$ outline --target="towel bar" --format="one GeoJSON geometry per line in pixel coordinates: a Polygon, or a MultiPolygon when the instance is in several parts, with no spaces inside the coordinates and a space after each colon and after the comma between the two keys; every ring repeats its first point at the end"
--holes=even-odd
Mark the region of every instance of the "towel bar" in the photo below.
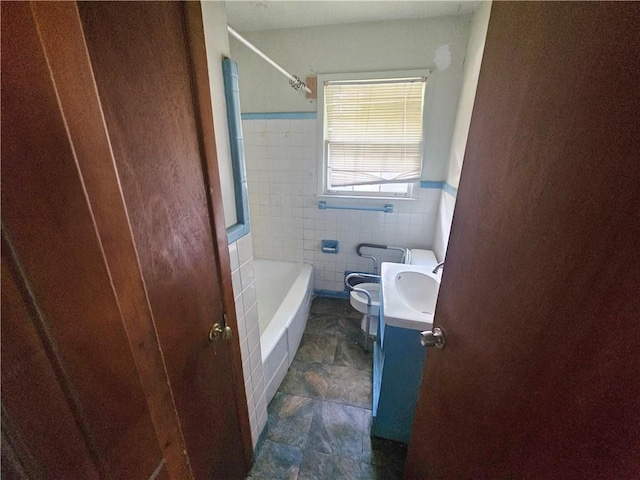
{"type": "Polygon", "coordinates": [[[388,213],[393,213],[394,208],[393,204],[386,204],[380,207],[359,207],[332,205],[327,205],[327,201],[318,201],[318,209],[334,209],[353,210],[370,211],[374,211],[388,213]]]}

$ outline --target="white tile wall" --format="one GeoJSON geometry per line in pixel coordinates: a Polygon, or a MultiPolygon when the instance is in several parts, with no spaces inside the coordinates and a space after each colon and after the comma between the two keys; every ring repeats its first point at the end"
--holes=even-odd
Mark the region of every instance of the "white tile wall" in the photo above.
{"type": "MultiPolygon", "coordinates": [[[[371,200],[316,198],[317,146],[317,120],[243,120],[250,209],[255,255],[260,258],[311,263],[314,267],[315,288],[336,291],[344,290],[344,270],[372,272],[372,261],[357,256],[355,249],[358,243],[373,243],[411,247],[430,248],[432,244],[441,191],[437,189],[418,189],[418,200],[371,200]],[[372,212],[348,210],[321,210],[316,207],[319,200],[326,200],[331,205],[380,206],[386,203],[394,203],[394,213],[372,212]],[[339,240],[340,252],[336,255],[321,253],[321,239],[339,240]]],[[[390,252],[387,256],[382,255],[381,260],[399,260],[399,254],[390,252]]]]}
{"type": "Polygon", "coordinates": [[[230,262],[232,273],[232,280],[238,324],[238,333],[240,342],[246,393],[248,405],[253,444],[255,448],[259,436],[267,423],[266,396],[260,343],[253,262],[253,242],[250,234],[229,245],[230,262]]]}

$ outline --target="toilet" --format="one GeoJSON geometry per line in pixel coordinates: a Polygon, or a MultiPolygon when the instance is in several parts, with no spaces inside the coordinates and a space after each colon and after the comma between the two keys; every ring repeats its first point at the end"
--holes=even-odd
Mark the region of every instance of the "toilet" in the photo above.
{"type": "MultiPolygon", "coordinates": [[[[354,285],[354,287],[366,290],[371,294],[371,307],[370,311],[371,319],[369,333],[374,336],[376,335],[377,327],[377,322],[376,320],[379,312],[380,302],[380,283],[359,283],[361,284],[354,285]]],[[[350,302],[351,306],[361,313],[363,313],[363,317],[361,323],[361,328],[363,332],[366,332],[366,326],[368,310],[368,299],[365,294],[352,290],[350,293],[350,302]]]]}
{"type": "MultiPolygon", "coordinates": [[[[370,313],[371,317],[369,333],[373,336],[377,336],[377,321],[380,305],[380,283],[361,283],[353,286],[369,291],[372,297],[370,313]]],[[[405,264],[422,265],[433,268],[438,264],[438,262],[433,252],[429,250],[417,249],[409,249],[405,259],[405,264]]],[[[361,292],[350,291],[350,305],[359,312],[364,314],[361,322],[361,330],[366,333],[367,315],[367,296],[361,292]]]]}

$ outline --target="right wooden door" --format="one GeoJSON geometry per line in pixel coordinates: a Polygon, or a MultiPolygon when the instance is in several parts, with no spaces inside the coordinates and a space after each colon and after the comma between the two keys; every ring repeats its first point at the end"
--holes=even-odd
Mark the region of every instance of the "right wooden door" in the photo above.
{"type": "Polygon", "coordinates": [[[640,4],[631,2],[493,2],[490,21],[435,320],[447,336],[444,350],[430,349],[427,356],[404,478],[632,479],[640,477],[640,117],[640,4]]]}

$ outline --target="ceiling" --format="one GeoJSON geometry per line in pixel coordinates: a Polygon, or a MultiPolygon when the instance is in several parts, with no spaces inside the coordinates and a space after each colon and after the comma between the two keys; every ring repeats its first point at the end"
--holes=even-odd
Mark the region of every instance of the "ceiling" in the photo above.
{"type": "Polygon", "coordinates": [[[240,32],[286,28],[295,28],[320,25],[328,25],[443,16],[447,15],[470,14],[480,1],[436,1],[362,0],[318,1],[296,0],[226,0],[227,23],[240,32]]]}

